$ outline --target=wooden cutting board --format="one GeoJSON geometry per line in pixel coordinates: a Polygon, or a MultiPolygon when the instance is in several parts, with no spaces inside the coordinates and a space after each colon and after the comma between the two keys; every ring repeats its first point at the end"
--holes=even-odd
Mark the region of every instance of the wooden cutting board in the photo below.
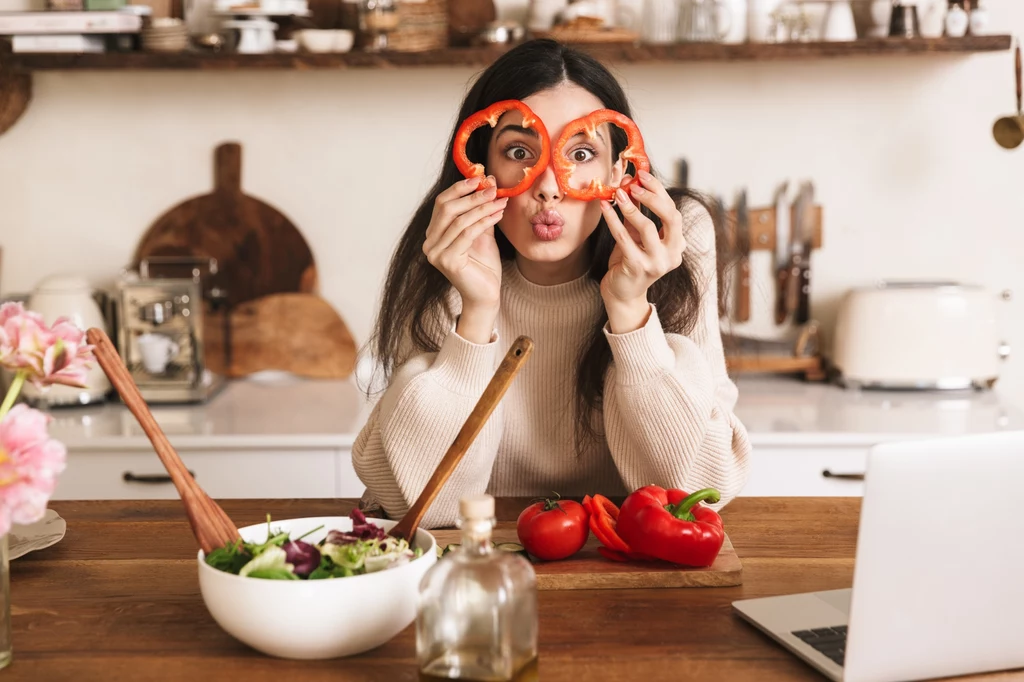
{"type": "Polygon", "coordinates": [[[357,352],[356,344],[349,330],[339,315],[325,300],[314,294],[287,293],[270,295],[240,304],[230,312],[230,367],[225,362],[225,333],[223,313],[207,312],[204,321],[204,334],[207,351],[206,359],[209,370],[224,376],[235,378],[266,370],[282,370],[310,378],[329,379],[347,378],[354,370],[357,352]]]}
{"type": "MultiPolygon", "coordinates": [[[[597,552],[600,542],[592,534],[583,549],[575,555],[565,560],[546,562],[531,557],[539,590],[612,589],[708,587],[736,586],[742,584],[742,566],[728,536],[715,562],[709,568],[687,568],[663,562],[617,562],[606,559],[597,552]]],[[[519,543],[514,522],[499,522],[492,533],[492,540],[497,543],[510,542],[519,543]]],[[[431,530],[440,547],[461,542],[461,533],[458,529],[431,530]]]]}
{"type": "Polygon", "coordinates": [[[0,135],[10,129],[19,119],[25,111],[32,97],[32,82],[30,73],[14,72],[0,64],[0,135]]]}
{"type": "Polygon", "coordinates": [[[316,293],[317,277],[312,252],[301,233],[286,216],[268,204],[243,193],[241,185],[241,144],[225,143],[215,149],[214,192],[186,200],[163,214],[146,232],[136,250],[133,266],[137,268],[143,258],[158,256],[186,256],[217,259],[219,272],[204,283],[207,292],[214,286],[225,289],[228,304],[232,306],[273,294],[291,292],[316,293]]]}

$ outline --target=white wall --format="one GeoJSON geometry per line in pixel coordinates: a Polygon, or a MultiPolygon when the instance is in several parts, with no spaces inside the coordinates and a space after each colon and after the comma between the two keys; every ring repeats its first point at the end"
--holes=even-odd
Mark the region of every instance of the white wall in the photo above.
{"type": "MultiPolygon", "coordinates": [[[[362,343],[370,329],[380,282],[393,244],[437,168],[459,102],[475,69],[441,69],[308,72],[168,73],[37,73],[34,99],[22,121],[0,139],[0,245],[4,250],[0,292],[25,291],[48,272],[73,270],[105,285],[127,260],[143,231],[162,211],[210,187],[213,147],[225,140],[242,141],[244,190],[280,208],[304,232],[318,261],[323,293],[340,311],[362,343]]],[[[630,93],[655,166],[669,173],[680,155],[690,159],[692,185],[731,194],[742,184],[750,188],[752,205],[766,205],[779,180],[813,178],[826,213],[825,248],[815,255],[814,315],[828,324],[845,288],[881,277],[954,277],[1020,293],[1006,308],[1009,340],[1024,354],[1024,271],[1017,266],[1024,252],[1024,149],[1005,153],[991,140],[991,122],[1013,108],[1012,52],[994,54],[843,59],[797,62],[614,66],[630,93]]],[[[994,30],[1024,32],[1024,4],[1016,0],[990,0],[994,30]]],[[[1001,388],[1024,405],[1024,360],[1008,362],[1001,388]]]]}

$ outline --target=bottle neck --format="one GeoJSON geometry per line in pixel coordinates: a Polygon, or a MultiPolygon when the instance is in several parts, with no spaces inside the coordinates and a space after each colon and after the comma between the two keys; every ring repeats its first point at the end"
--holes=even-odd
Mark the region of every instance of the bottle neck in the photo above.
{"type": "Polygon", "coordinates": [[[469,519],[460,519],[459,525],[462,532],[462,550],[468,555],[482,555],[492,552],[491,540],[494,523],[493,519],[485,519],[471,518],[469,519]]]}

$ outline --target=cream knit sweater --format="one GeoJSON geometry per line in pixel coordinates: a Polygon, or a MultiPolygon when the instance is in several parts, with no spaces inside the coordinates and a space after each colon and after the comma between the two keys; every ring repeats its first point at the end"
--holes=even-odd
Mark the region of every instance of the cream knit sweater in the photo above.
{"type": "Polygon", "coordinates": [[[738,391],[726,372],[718,319],[713,225],[703,208],[687,212],[687,249],[699,254],[698,282],[705,282],[701,316],[690,336],[665,333],[654,308],[643,328],[622,335],[603,330],[614,356],[605,387],[602,421],[604,440],[579,457],[575,452],[573,424],[574,369],[577,353],[604,308],[597,283],[585,277],[557,286],[537,286],[524,278],[512,260],[503,267],[501,306],[492,342],[481,346],[461,338],[452,325],[441,332],[440,352],[414,355],[398,368],[355,442],[352,455],[355,470],[367,489],[364,504],[382,507],[392,519],[403,514],[418,496],[479,398],[512,340],[524,333],[534,341],[534,351],[422,522],[428,528],[454,525],[461,496],[485,492],[498,496],[581,495],[587,494],[622,495],[649,483],[691,491],[712,486],[723,494],[718,509],[738,494],[747,479],[750,448],[746,430],[733,413],[738,391]]]}

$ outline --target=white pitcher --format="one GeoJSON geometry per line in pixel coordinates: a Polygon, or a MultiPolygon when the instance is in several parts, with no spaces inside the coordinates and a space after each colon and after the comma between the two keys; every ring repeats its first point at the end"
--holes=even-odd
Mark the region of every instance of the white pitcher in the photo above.
{"type": "MultiPolygon", "coordinates": [[[[69,275],[53,275],[42,280],[33,291],[25,305],[26,309],[41,314],[46,324],[51,325],[60,317],[66,317],[83,332],[93,327],[109,332],[101,310],[93,297],[91,287],[84,277],[69,275]]],[[[59,385],[40,390],[27,382],[21,392],[29,401],[49,405],[86,404],[103,401],[111,388],[111,384],[96,361],[86,376],[86,389],[59,385]]]]}

